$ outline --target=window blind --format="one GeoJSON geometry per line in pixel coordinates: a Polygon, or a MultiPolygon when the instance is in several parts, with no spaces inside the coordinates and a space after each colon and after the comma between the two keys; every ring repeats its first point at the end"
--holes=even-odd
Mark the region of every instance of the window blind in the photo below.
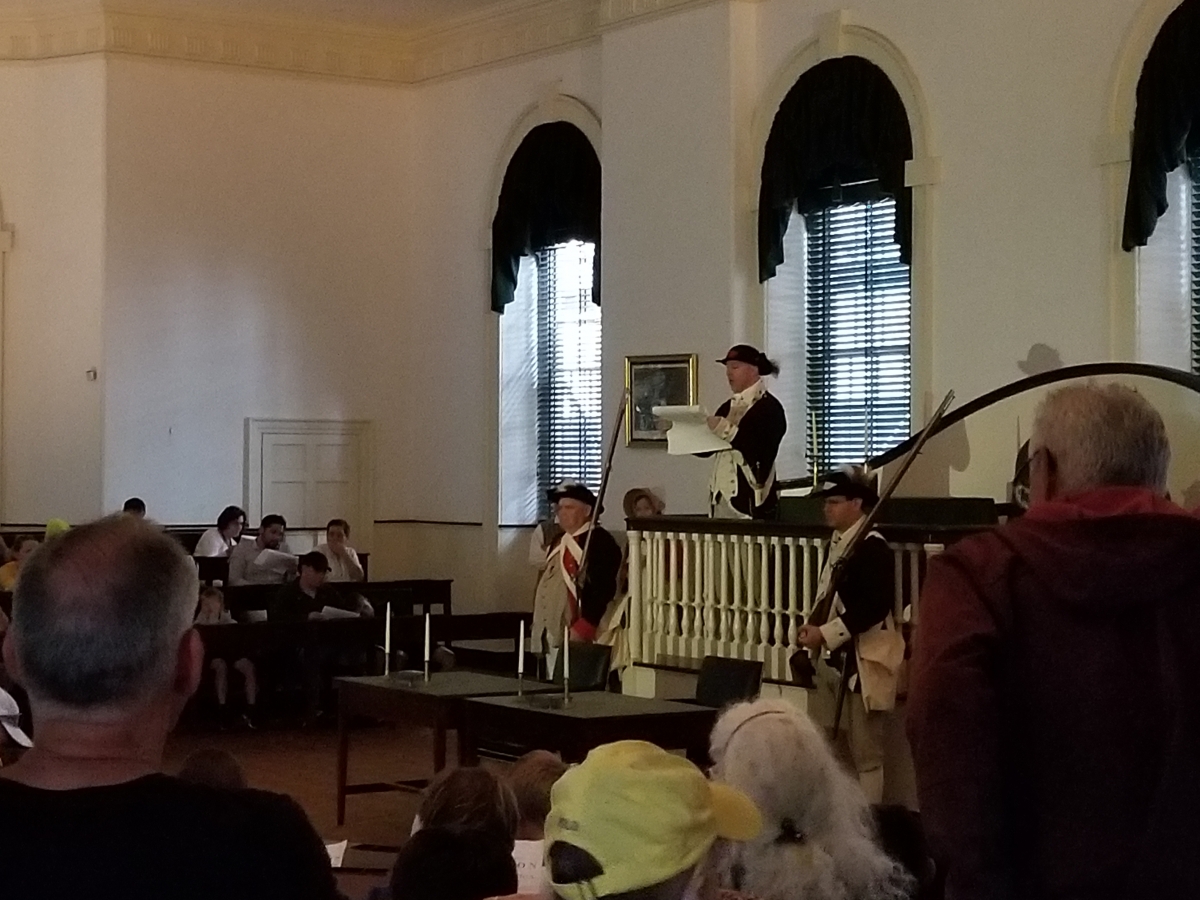
{"type": "Polygon", "coordinates": [[[1191,331],[1192,361],[1192,371],[1200,373],[1200,156],[1190,161],[1191,178],[1190,183],[1190,257],[1191,315],[1192,327],[1191,331]]]}
{"type": "Polygon", "coordinates": [[[579,480],[596,490],[600,480],[602,461],[601,356],[601,308],[592,302],[594,243],[572,241],[535,253],[537,273],[537,471],[539,498],[545,504],[546,491],[565,479],[579,480]]]}
{"type": "Polygon", "coordinates": [[[834,204],[807,215],[806,317],[807,396],[810,413],[815,414],[818,433],[818,462],[823,470],[842,464],[859,463],[903,441],[911,432],[911,299],[909,266],[903,263],[894,236],[896,204],[891,198],[834,204]]]}

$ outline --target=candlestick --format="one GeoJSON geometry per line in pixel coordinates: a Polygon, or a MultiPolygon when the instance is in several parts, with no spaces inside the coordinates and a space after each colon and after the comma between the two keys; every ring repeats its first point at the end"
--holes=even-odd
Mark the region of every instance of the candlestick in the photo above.
{"type": "Polygon", "coordinates": [[[385,657],[384,675],[390,674],[391,651],[391,623],[390,600],[385,604],[385,641],[384,643],[385,657]]]}
{"type": "Polygon", "coordinates": [[[519,632],[517,672],[518,676],[524,675],[525,655],[525,636],[523,623],[520,623],[518,628],[519,632]]]}
{"type": "Polygon", "coordinates": [[[431,640],[431,616],[427,610],[425,617],[424,663],[425,680],[429,680],[430,672],[431,640]]]}

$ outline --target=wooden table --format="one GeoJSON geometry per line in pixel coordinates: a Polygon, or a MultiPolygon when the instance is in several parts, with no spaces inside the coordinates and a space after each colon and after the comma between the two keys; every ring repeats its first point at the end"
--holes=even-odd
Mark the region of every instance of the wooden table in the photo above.
{"type": "MultiPolygon", "coordinates": [[[[461,706],[464,698],[481,696],[515,694],[519,684],[516,678],[463,670],[452,670],[432,674],[427,682],[417,673],[411,677],[397,673],[388,676],[342,677],[334,679],[338,701],[337,824],[344,824],[346,795],[350,794],[397,790],[411,790],[423,785],[412,781],[400,781],[347,784],[349,737],[349,722],[354,716],[363,715],[383,720],[432,726],[434,730],[433,761],[435,773],[445,768],[447,730],[459,727],[461,706]]],[[[560,691],[557,686],[535,681],[525,681],[523,688],[528,693],[560,691]]],[[[462,757],[462,744],[460,740],[460,761],[462,757]]]]}
{"type": "Polygon", "coordinates": [[[591,749],[602,744],[625,739],[645,740],[667,749],[685,749],[690,759],[702,766],[706,764],[709,735],[715,722],[717,710],[692,704],[602,692],[573,693],[569,706],[562,708],[560,695],[472,697],[464,701],[459,726],[460,761],[471,765],[478,760],[478,747],[482,742],[518,738],[523,745],[560,752],[567,762],[581,761],[591,749]]]}

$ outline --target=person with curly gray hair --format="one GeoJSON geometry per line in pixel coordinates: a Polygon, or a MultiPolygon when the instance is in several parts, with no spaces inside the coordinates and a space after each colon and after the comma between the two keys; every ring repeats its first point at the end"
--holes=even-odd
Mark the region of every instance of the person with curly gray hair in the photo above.
{"type": "Polygon", "coordinates": [[[712,777],[745,793],[755,802],[763,816],[764,828],[758,837],[748,842],[724,842],[719,849],[722,884],[762,900],[901,900],[908,897],[915,886],[907,874],[875,844],[870,808],[856,780],[841,768],[814,722],[798,708],[784,700],[759,700],[735,705],[720,715],[711,736],[712,777]]]}

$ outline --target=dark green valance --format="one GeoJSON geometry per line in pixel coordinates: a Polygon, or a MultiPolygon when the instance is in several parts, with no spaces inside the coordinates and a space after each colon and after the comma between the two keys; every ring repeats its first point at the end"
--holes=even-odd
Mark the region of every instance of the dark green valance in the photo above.
{"type": "Polygon", "coordinates": [[[596,244],[592,299],[599,305],[601,194],[601,166],[596,152],[582,131],[570,123],[560,121],[537,126],[529,132],[514,153],[506,171],[492,228],[492,267],[491,310],[501,313],[514,298],[521,257],[572,240],[596,244]]]}
{"type": "Polygon", "coordinates": [[[759,281],[769,280],[783,261],[783,239],[792,212],[811,213],[837,202],[841,186],[857,186],[854,201],[893,197],[896,202],[895,236],[904,262],[910,262],[912,246],[912,190],[905,186],[905,163],[913,156],[911,131],[903,101],[885,73],[865,58],[849,56],[824,61],[802,74],[778,108],[764,152],[759,205],[759,281]]]}
{"type": "Polygon", "coordinates": [[[1167,175],[1186,161],[1190,164],[1192,178],[1200,177],[1200,10],[1200,0],[1185,0],[1165,21],[1150,50],[1138,81],[1130,171],[1124,220],[1122,244],[1126,252],[1145,245],[1155,230],[1158,219],[1167,211],[1167,175]]]}

